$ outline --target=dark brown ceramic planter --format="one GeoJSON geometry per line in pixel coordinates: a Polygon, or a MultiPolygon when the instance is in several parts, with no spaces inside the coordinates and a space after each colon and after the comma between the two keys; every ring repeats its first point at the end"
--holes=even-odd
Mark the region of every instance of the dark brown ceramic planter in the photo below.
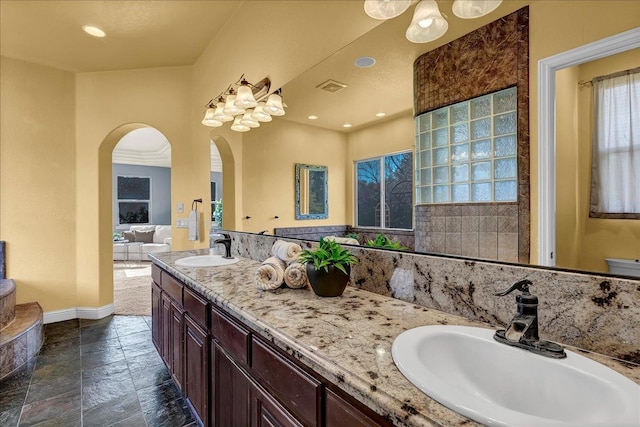
{"type": "Polygon", "coordinates": [[[316,270],[312,263],[306,263],[306,270],[309,281],[313,290],[316,295],[324,297],[334,297],[339,296],[342,294],[348,283],[350,278],[350,266],[346,265],[347,275],[333,266],[329,266],[326,273],[324,269],[316,270]]]}

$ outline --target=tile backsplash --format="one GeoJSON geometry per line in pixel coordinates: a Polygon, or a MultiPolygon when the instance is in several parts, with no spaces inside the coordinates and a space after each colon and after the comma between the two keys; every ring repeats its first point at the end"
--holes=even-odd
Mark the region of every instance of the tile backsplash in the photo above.
{"type": "MultiPolygon", "coordinates": [[[[358,258],[360,262],[352,267],[352,285],[362,289],[490,324],[496,327],[503,327],[510,322],[516,310],[515,293],[497,298],[494,293],[504,290],[514,282],[526,278],[534,283],[530,291],[539,297],[539,328],[541,337],[640,364],[640,281],[609,276],[559,270],[546,268],[405,252],[374,249],[354,246],[347,246],[358,258]]],[[[232,253],[261,262],[270,256],[271,247],[278,237],[238,232],[228,232],[232,237],[232,253]]],[[[286,238],[308,248],[318,242],[286,238]]]]}

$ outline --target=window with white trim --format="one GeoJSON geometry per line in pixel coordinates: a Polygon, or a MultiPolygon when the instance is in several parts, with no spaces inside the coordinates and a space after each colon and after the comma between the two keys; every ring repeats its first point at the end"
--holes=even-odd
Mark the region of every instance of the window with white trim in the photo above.
{"type": "Polygon", "coordinates": [[[413,219],[412,185],[413,181],[413,152],[408,151],[362,160],[355,162],[356,184],[356,226],[395,229],[412,229],[413,219]]]}
{"type": "Polygon", "coordinates": [[[416,134],[415,178],[416,204],[499,202],[517,202],[517,88],[513,87],[507,89],[458,103],[423,114],[415,118],[416,134]]]}
{"type": "Polygon", "coordinates": [[[594,120],[590,216],[602,218],[640,219],[640,67],[602,77],[598,77],[593,80],[594,98],[594,120]]]}
{"type": "Polygon", "coordinates": [[[139,177],[117,176],[117,193],[119,216],[119,224],[149,224],[149,215],[151,200],[151,177],[139,177]]]}

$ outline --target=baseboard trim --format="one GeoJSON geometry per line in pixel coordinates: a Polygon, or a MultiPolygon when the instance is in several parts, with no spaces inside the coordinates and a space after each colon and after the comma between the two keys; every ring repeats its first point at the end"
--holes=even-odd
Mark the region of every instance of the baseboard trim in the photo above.
{"type": "Polygon", "coordinates": [[[104,306],[96,308],[88,307],[75,307],[67,309],[45,312],[43,315],[43,323],[45,324],[74,319],[90,319],[94,320],[103,318],[115,312],[114,304],[109,304],[104,306]]]}

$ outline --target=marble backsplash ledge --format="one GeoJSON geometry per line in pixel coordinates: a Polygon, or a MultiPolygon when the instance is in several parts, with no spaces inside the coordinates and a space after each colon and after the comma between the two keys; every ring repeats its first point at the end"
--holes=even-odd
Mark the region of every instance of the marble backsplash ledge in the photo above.
{"type": "MultiPolygon", "coordinates": [[[[503,290],[518,280],[529,279],[534,283],[530,291],[539,297],[539,327],[540,337],[640,364],[640,281],[601,275],[564,271],[532,266],[508,264],[397,251],[382,250],[355,246],[345,246],[360,259],[352,268],[351,284],[361,289],[414,303],[418,305],[488,323],[497,328],[504,328],[511,320],[516,311],[515,292],[505,297],[498,297],[493,294],[503,290]]],[[[233,254],[262,262],[271,255],[271,247],[278,237],[230,231],[233,254]]],[[[318,242],[290,239],[283,239],[295,242],[307,249],[318,242]]]]}

